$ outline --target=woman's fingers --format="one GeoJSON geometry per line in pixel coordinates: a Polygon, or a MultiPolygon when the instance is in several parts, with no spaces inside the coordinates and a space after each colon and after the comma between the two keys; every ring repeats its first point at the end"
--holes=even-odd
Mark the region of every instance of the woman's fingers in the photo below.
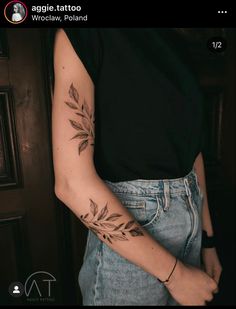
{"type": "Polygon", "coordinates": [[[213,273],[213,277],[212,278],[216,281],[217,285],[219,282],[222,270],[223,269],[219,266],[220,267],[215,268],[213,273]]]}

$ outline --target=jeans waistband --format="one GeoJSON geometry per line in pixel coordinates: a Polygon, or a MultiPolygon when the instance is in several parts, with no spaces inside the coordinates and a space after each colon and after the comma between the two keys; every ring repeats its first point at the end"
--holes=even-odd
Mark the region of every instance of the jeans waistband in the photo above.
{"type": "Polygon", "coordinates": [[[157,194],[163,194],[180,193],[182,192],[188,194],[186,195],[191,195],[191,190],[194,186],[198,185],[197,176],[194,167],[193,167],[190,172],[186,175],[182,177],[178,178],[166,179],[139,179],[124,181],[117,182],[113,182],[106,180],[105,181],[111,188],[113,192],[118,193],[128,193],[140,195],[157,194]]]}

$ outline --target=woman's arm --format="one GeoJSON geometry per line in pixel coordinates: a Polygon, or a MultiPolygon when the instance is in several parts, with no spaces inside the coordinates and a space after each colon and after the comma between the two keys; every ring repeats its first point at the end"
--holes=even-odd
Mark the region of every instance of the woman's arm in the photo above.
{"type": "Polygon", "coordinates": [[[58,198],[74,212],[76,216],[104,242],[110,247],[121,255],[144,269],[151,274],[165,281],[173,266],[176,259],[169,252],[160,245],[143,229],[139,225],[110,189],[98,176],[95,169],[93,160],[94,146],[94,86],[82,63],[75,53],[63,30],[59,30],[55,38],[54,62],[55,80],[53,106],[52,112],[53,156],[55,176],[55,192],[58,198]],[[114,231],[114,226],[118,226],[123,223],[119,231],[114,231]],[[97,225],[101,221],[103,225],[97,225]]]}
{"type": "MultiPolygon", "coordinates": [[[[203,200],[202,223],[202,229],[206,231],[208,236],[213,236],[214,234],[213,227],[210,214],[208,203],[206,184],[205,175],[204,163],[202,153],[199,153],[195,161],[194,166],[197,176],[199,183],[200,189],[203,195],[203,200]]],[[[202,256],[205,270],[209,276],[213,278],[218,284],[219,282],[222,270],[222,267],[220,262],[215,248],[202,248],[202,256]]]]}
{"type": "Polygon", "coordinates": [[[196,172],[199,183],[200,189],[203,195],[203,203],[202,222],[202,229],[206,231],[208,236],[212,236],[214,235],[209,208],[208,205],[208,200],[207,196],[206,183],[205,173],[204,164],[202,153],[200,152],[196,159],[194,163],[194,168],[196,172]]]}
{"type": "MultiPolygon", "coordinates": [[[[54,62],[55,80],[52,113],[52,125],[53,159],[55,178],[55,192],[58,198],[90,229],[107,245],[122,256],[162,281],[166,279],[170,273],[175,262],[175,257],[156,241],[143,229],[108,187],[97,174],[93,163],[94,123],[94,85],[82,63],[76,54],[63,30],[59,30],[56,35],[54,53],[54,62]],[[103,225],[97,225],[100,217],[100,222],[105,218],[103,225]],[[119,232],[114,231],[114,225],[118,227],[119,232]]],[[[203,272],[197,269],[190,269],[186,267],[179,261],[172,276],[172,283],[169,287],[179,301],[186,304],[190,300],[200,305],[206,299],[212,298],[211,293],[216,287],[214,281],[203,272]],[[188,293],[182,292],[188,289],[188,293]],[[194,273],[194,280],[191,278],[194,273]]]]}

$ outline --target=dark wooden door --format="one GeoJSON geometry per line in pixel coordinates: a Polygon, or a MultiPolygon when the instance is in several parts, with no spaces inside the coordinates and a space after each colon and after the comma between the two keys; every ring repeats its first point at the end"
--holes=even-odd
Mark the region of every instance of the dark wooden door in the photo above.
{"type": "Polygon", "coordinates": [[[54,194],[54,185],[51,152],[50,117],[51,101],[47,78],[46,46],[43,34],[39,29],[2,29],[0,35],[0,304],[44,303],[49,304],[73,302],[75,293],[73,289],[74,284],[73,280],[66,281],[70,272],[68,267],[71,263],[68,259],[70,255],[70,248],[66,247],[64,225],[61,220],[62,216],[66,218],[66,209],[58,204],[54,194]],[[11,296],[8,290],[10,285],[16,282],[20,282],[24,285],[28,278],[28,297],[25,293],[22,297],[11,296]]]}

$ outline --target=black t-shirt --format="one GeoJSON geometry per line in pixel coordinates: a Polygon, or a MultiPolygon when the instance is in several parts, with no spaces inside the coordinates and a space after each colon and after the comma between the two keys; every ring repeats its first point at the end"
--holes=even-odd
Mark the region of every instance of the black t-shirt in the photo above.
{"type": "Polygon", "coordinates": [[[191,71],[182,57],[179,56],[174,44],[170,42],[165,34],[172,29],[131,28],[127,29],[109,28],[65,28],[64,30],[94,83],[95,87],[95,138],[94,161],[98,175],[104,180],[119,181],[138,179],[167,179],[183,177],[189,173],[196,157],[202,149],[204,137],[205,123],[203,108],[203,99],[198,85],[191,71]]]}

